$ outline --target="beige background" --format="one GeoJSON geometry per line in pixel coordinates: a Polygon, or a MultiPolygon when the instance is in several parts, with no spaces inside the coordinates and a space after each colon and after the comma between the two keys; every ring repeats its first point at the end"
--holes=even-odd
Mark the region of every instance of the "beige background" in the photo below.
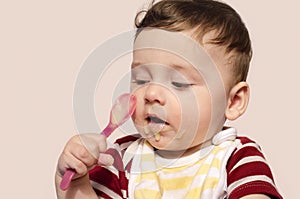
{"type": "MultiPolygon", "coordinates": [[[[102,1],[98,0],[82,1],[42,1],[32,0],[20,1],[0,1],[0,10],[0,122],[1,142],[0,146],[1,168],[0,192],[1,198],[55,198],[55,193],[53,179],[57,159],[65,143],[72,135],[76,134],[75,125],[73,120],[72,99],[73,89],[80,66],[92,50],[109,38],[122,32],[132,29],[134,14],[143,6],[143,2],[138,0],[124,1],[102,1]]],[[[271,166],[279,189],[286,198],[298,198],[296,187],[299,177],[299,158],[297,146],[299,142],[298,127],[299,121],[299,43],[299,15],[297,1],[274,1],[226,0],[241,14],[249,29],[252,37],[254,52],[254,56],[249,78],[252,94],[249,109],[243,117],[234,123],[242,133],[248,135],[260,143],[271,166]]],[[[103,120],[101,124],[105,123],[109,108],[109,104],[103,104],[103,120]]]]}

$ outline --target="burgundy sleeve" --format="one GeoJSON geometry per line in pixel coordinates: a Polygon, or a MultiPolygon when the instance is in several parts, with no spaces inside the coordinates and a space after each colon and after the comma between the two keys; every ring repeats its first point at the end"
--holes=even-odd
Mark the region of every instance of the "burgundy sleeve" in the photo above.
{"type": "Polygon", "coordinates": [[[105,167],[97,166],[89,171],[89,177],[92,185],[97,195],[103,198],[107,199],[126,198],[128,189],[128,180],[126,177],[125,171],[122,159],[123,154],[129,144],[136,140],[139,136],[127,136],[116,140],[115,144],[119,146],[117,147],[120,151],[114,148],[110,148],[105,152],[111,154],[114,158],[114,162],[113,166],[109,167],[105,167]]]}
{"type": "Polygon", "coordinates": [[[283,198],[279,193],[276,188],[272,174],[271,170],[264,157],[261,151],[259,146],[253,141],[248,138],[244,137],[237,137],[240,142],[228,161],[227,166],[227,175],[228,199],[236,199],[247,195],[254,194],[263,194],[275,199],[281,199],[283,198]]]}

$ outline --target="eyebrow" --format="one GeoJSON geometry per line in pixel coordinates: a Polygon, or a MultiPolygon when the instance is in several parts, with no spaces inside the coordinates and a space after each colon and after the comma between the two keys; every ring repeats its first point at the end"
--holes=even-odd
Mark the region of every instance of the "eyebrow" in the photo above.
{"type": "Polygon", "coordinates": [[[173,67],[177,70],[183,72],[187,75],[194,80],[198,82],[199,80],[199,78],[200,76],[201,82],[202,80],[201,72],[198,71],[195,66],[191,65],[189,65],[183,64],[185,65],[172,64],[171,67],[173,67]],[[193,70],[193,72],[190,71],[193,70]],[[197,75],[201,75],[199,76],[197,75]]]}
{"type": "Polygon", "coordinates": [[[182,66],[184,65],[172,64],[171,63],[170,67],[174,68],[180,71],[181,71],[188,68],[188,66],[186,65],[182,66]]]}
{"type": "MultiPolygon", "coordinates": [[[[185,70],[183,69],[188,68],[188,66],[184,66],[176,64],[170,64],[167,66],[180,70],[185,70]]],[[[132,62],[131,67],[136,67],[142,65],[142,63],[138,62],[132,62]]]]}
{"type": "MultiPolygon", "coordinates": [[[[192,65],[186,65],[188,64],[181,65],[173,63],[168,65],[170,67],[171,67],[180,72],[188,72],[184,74],[191,76],[190,77],[194,80],[199,81],[199,77],[195,74],[200,74],[201,77],[201,73],[199,73],[199,71],[192,65]],[[194,72],[191,73],[187,71],[192,70],[190,69],[194,69],[194,72]]],[[[145,64],[138,61],[134,61],[136,62],[132,62],[131,66],[132,68],[143,65],[143,64],[145,64]]],[[[202,80],[202,77],[201,78],[202,80]]]]}

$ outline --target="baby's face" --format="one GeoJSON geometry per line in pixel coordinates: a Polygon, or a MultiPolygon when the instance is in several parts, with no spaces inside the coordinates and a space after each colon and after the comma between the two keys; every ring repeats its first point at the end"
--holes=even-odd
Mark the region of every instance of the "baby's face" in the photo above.
{"type": "MultiPolygon", "coordinates": [[[[131,88],[133,93],[137,99],[137,104],[136,109],[132,117],[134,123],[139,133],[148,140],[151,145],[157,149],[172,151],[192,150],[208,139],[207,134],[211,124],[212,112],[212,96],[206,80],[196,68],[192,64],[182,57],[168,51],[156,49],[141,49],[133,51],[133,56],[131,80],[131,88]]],[[[228,75],[223,73],[225,71],[219,71],[223,80],[228,75]]],[[[223,109],[224,107],[214,105],[214,110],[223,109]]],[[[219,90],[227,90],[225,87],[219,90]]],[[[215,63],[220,60],[214,60],[215,63]]]]}

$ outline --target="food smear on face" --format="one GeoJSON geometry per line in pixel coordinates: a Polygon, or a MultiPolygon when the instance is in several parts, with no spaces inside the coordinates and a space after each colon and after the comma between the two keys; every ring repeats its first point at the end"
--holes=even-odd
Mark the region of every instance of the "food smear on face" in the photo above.
{"type": "Polygon", "coordinates": [[[155,139],[156,141],[160,141],[161,136],[159,132],[155,134],[155,139]]]}
{"type": "Polygon", "coordinates": [[[144,126],[144,132],[147,136],[148,134],[149,136],[150,130],[148,126],[144,126]]]}
{"type": "Polygon", "coordinates": [[[161,120],[161,119],[154,117],[150,117],[148,125],[148,133],[147,131],[148,135],[151,131],[151,135],[154,136],[154,137],[156,141],[160,141],[161,137],[160,131],[164,128],[166,124],[165,121],[161,120]]]}

